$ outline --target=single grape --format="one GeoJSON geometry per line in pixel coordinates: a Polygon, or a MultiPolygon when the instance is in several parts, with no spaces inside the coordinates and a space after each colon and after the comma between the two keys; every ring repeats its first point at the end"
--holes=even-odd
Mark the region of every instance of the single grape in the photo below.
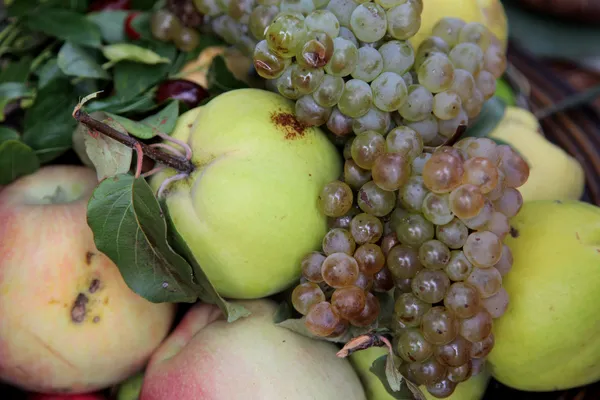
{"type": "Polygon", "coordinates": [[[455,339],[458,333],[458,320],[448,311],[444,307],[438,306],[428,310],[422,318],[421,325],[421,330],[427,341],[435,345],[442,345],[450,342],[455,339]]]}
{"type": "Polygon", "coordinates": [[[411,128],[416,131],[420,135],[422,139],[424,144],[429,144],[437,137],[438,133],[438,125],[437,118],[432,114],[430,114],[422,120],[418,121],[410,121],[404,120],[402,124],[407,126],[411,128]]]}
{"type": "Polygon", "coordinates": [[[500,198],[493,202],[495,209],[510,218],[514,217],[520,210],[523,204],[523,198],[521,194],[518,190],[510,187],[504,189],[500,198]]]}
{"type": "Polygon", "coordinates": [[[496,78],[489,72],[485,70],[481,70],[477,75],[476,82],[478,88],[481,92],[485,100],[487,100],[494,96],[496,89],[496,78]]]}
{"type": "Polygon", "coordinates": [[[453,189],[449,196],[449,201],[450,209],[454,215],[461,219],[474,218],[481,212],[484,207],[485,201],[485,197],[482,193],[479,187],[471,184],[465,184],[453,189]]]}
{"type": "MultiPolygon", "coordinates": [[[[231,45],[235,45],[240,39],[243,34],[240,24],[228,15],[222,15],[217,17],[212,21],[211,26],[212,30],[217,34],[224,39],[225,42],[231,45]]],[[[217,0],[218,4],[223,3],[217,0]]],[[[266,48],[268,49],[268,45],[266,48]]]]}
{"type": "Polygon", "coordinates": [[[355,326],[360,327],[365,327],[369,326],[374,323],[379,315],[380,311],[380,304],[378,299],[371,293],[367,291],[366,296],[365,306],[359,315],[350,319],[350,323],[355,326]]]}
{"type": "Polygon", "coordinates": [[[358,316],[365,306],[366,298],[365,291],[358,287],[354,286],[349,286],[336,289],[333,293],[331,299],[331,304],[336,312],[344,319],[349,319],[358,316]]]}
{"type": "Polygon", "coordinates": [[[383,253],[386,258],[389,254],[392,248],[399,244],[400,244],[395,233],[396,232],[391,232],[383,237],[380,245],[383,253]]]}
{"type": "Polygon", "coordinates": [[[451,254],[449,248],[439,240],[429,240],[421,245],[419,248],[419,259],[424,267],[433,270],[443,269],[450,259],[451,254]]]}
{"type": "Polygon", "coordinates": [[[450,282],[448,277],[443,271],[423,269],[417,273],[417,274],[411,281],[412,291],[417,297],[426,302],[433,304],[442,301],[450,285],[450,282]]]}
{"type": "Polygon", "coordinates": [[[379,5],[372,2],[364,2],[355,8],[351,15],[350,22],[350,27],[358,40],[366,42],[374,42],[379,40],[384,37],[387,28],[386,11],[379,5]]]}
{"type": "Polygon", "coordinates": [[[413,278],[422,269],[422,265],[418,253],[414,248],[403,245],[397,245],[390,250],[387,259],[387,266],[395,280],[413,278]]]}
{"type": "Polygon", "coordinates": [[[480,359],[484,358],[491,352],[493,348],[495,343],[495,339],[493,333],[492,333],[481,341],[473,343],[471,349],[471,357],[476,359],[480,359]]]}
{"type": "Polygon", "coordinates": [[[425,185],[429,190],[435,193],[447,193],[452,191],[460,185],[464,172],[463,162],[457,157],[447,153],[434,153],[430,159],[426,163],[423,170],[423,177],[425,185]]]}
{"type": "Polygon", "coordinates": [[[342,216],[338,217],[327,217],[328,223],[328,229],[332,229],[336,228],[347,229],[347,231],[350,227],[351,221],[357,214],[361,213],[360,207],[353,205],[349,211],[342,216]]]}
{"type": "Polygon", "coordinates": [[[501,275],[502,276],[506,275],[512,268],[513,262],[513,258],[512,253],[509,247],[504,244],[502,250],[502,254],[499,260],[494,267],[498,270],[501,275]]]}
{"type": "Polygon", "coordinates": [[[422,205],[425,198],[429,192],[424,185],[422,176],[417,175],[413,175],[408,180],[406,184],[400,188],[398,195],[399,202],[407,211],[416,212],[421,211],[422,205]]]}
{"type": "Polygon", "coordinates": [[[446,90],[436,94],[433,99],[433,114],[438,118],[442,120],[448,120],[454,118],[459,114],[461,110],[462,102],[458,93],[452,90],[446,90]]]}
{"type": "Polygon", "coordinates": [[[414,49],[408,41],[391,40],[386,42],[378,48],[378,52],[381,54],[383,62],[383,72],[393,72],[399,75],[403,75],[409,71],[413,65],[415,58],[414,49]]]}
{"type": "Polygon", "coordinates": [[[370,181],[361,187],[357,195],[357,202],[359,207],[365,212],[378,217],[382,217],[390,213],[394,208],[396,201],[396,197],[394,192],[384,190],[377,186],[374,181],[370,181]]]}
{"type": "Polygon", "coordinates": [[[412,293],[412,279],[408,278],[408,279],[395,280],[395,282],[394,297],[397,298],[400,294],[407,293],[412,293]]]}
{"type": "Polygon", "coordinates": [[[504,214],[494,211],[489,221],[487,222],[482,230],[489,231],[493,233],[502,241],[510,231],[510,226],[508,218],[504,214]]]}
{"type": "Polygon", "coordinates": [[[324,186],[319,196],[319,208],[326,216],[333,217],[338,217],[343,215],[349,211],[352,206],[353,200],[353,195],[352,190],[346,183],[339,181],[333,181],[324,186]]]}
{"type": "MultiPolygon", "coordinates": [[[[356,45],[347,39],[340,37],[336,37],[334,40],[334,52],[329,62],[325,67],[326,72],[331,75],[340,77],[344,77],[350,74],[354,69],[358,60],[358,50],[356,45]]],[[[344,1],[352,2],[352,0],[341,0],[344,1]]]]}
{"type": "Polygon", "coordinates": [[[317,104],[323,107],[334,107],[338,102],[344,89],[344,82],[343,78],[325,74],[320,83],[320,84],[312,94],[313,98],[317,104]]]}
{"type": "Polygon", "coordinates": [[[298,64],[293,64],[291,68],[291,78],[292,84],[300,94],[309,94],[314,92],[320,85],[324,77],[324,71],[319,68],[311,68],[303,67],[298,64]]]}
{"type": "Polygon", "coordinates": [[[451,396],[454,392],[456,388],[457,384],[451,381],[447,378],[445,378],[440,381],[433,384],[430,384],[426,386],[428,393],[437,398],[446,398],[451,396]]]}
{"type": "Polygon", "coordinates": [[[323,262],[321,272],[325,283],[334,288],[338,288],[353,285],[357,279],[359,272],[358,264],[354,258],[344,253],[335,253],[328,256],[323,262]]]}
{"type": "Polygon", "coordinates": [[[352,189],[357,190],[369,181],[371,180],[371,171],[360,168],[353,160],[346,160],[344,167],[344,180],[352,189]]]}
{"type": "Polygon", "coordinates": [[[452,341],[435,347],[434,352],[435,357],[441,364],[452,367],[458,367],[465,364],[470,360],[471,356],[470,356],[472,344],[459,335],[457,335],[452,341]]]}
{"type": "Polygon", "coordinates": [[[421,26],[421,14],[412,2],[406,2],[406,3],[398,5],[386,10],[387,22],[387,33],[395,39],[402,40],[407,40],[416,34],[419,30],[421,26]]]}
{"type": "Polygon", "coordinates": [[[412,165],[413,174],[422,175],[423,168],[426,163],[431,157],[432,153],[422,153],[413,160],[412,165]]]}
{"type": "Polygon", "coordinates": [[[462,251],[458,250],[453,250],[455,251],[451,251],[451,255],[450,259],[448,263],[445,267],[445,271],[449,278],[453,281],[462,281],[466,280],[471,273],[474,267],[468,260],[462,251]]]}
{"type": "Polygon", "coordinates": [[[294,65],[287,67],[279,78],[276,79],[276,84],[277,90],[280,94],[289,99],[296,100],[303,96],[302,95],[292,81],[292,72],[296,63],[294,65]]]}
{"type": "Polygon", "coordinates": [[[491,73],[497,79],[501,78],[504,73],[506,69],[507,64],[507,60],[503,50],[496,46],[491,46],[485,51],[484,58],[484,68],[491,73]]]}
{"type": "Polygon", "coordinates": [[[474,268],[473,270],[467,279],[466,282],[475,288],[478,292],[481,298],[484,299],[488,298],[498,293],[502,287],[502,277],[496,268],[474,268]]]}
{"type": "Polygon", "coordinates": [[[380,247],[375,244],[367,243],[357,248],[354,257],[358,264],[361,271],[367,275],[373,275],[381,270],[385,264],[386,259],[380,247]]]}
{"type": "Polygon", "coordinates": [[[461,319],[459,323],[460,325],[460,333],[462,337],[473,343],[484,340],[492,331],[493,321],[491,316],[485,309],[481,309],[480,311],[470,318],[461,319]]]}
{"type": "Polygon", "coordinates": [[[458,94],[460,98],[462,103],[468,101],[473,95],[474,90],[478,87],[473,76],[469,71],[459,68],[455,68],[454,80],[452,84],[451,89],[458,94]]]}
{"type": "MultiPolygon", "coordinates": [[[[345,115],[339,111],[338,107],[333,107],[333,108],[326,125],[329,130],[334,134],[338,136],[344,136],[349,135],[352,131],[352,118],[345,115]]],[[[344,147],[344,157],[347,159],[351,158],[351,147],[353,143],[352,137],[346,143],[344,147]]]]}
{"type": "Polygon", "coordinates": [[[430,115],[433,110],[433,94],[422,85],[410,85],[407,90],[407,96],[405,101],[398,110],[399,114],[405,119],[409,121],[420,121],[430,115]]]}
{"type": "Polygon", "coordinates": [[[491,34],[487,28],[483,24],[476,22],[470,22],[461,28],[459,35],[458,41],[462,43],[473,43],[483,50],[485,51],[489,46],[491,42],[491,34]]]}
{"type": "Polygon", "coordinates": [[[456,68],[463,69],[475,76],[482,70],[484,61],[484,55],[482,49],[475,44],[471,43],[460,43],[451,50],[448,56],[456,68]]]}
{"type": "Polygon", "coordinates": [[[337,18],[330,10],[319,9],[314,11],[307,15],[304,21],[307,31],[311,32],[314,31],[319,31],[324,32],[332,39],[337,37],[339,33],[340,27],[339,22],[337,18]]]}
{"type": "Polygon", "coordinates": [[[464,162],[467,158],[465,154],[462,150],[452,146],[442,145],[435,149],[434,154],[439,153],[449,154],[450,155],[457,158],[463,162],[464,162]]]}
{"type": "Polygon", "coordinates": [[[305,315],[307,314],[312,306],[326,300],[324,293],[316,283],[310,282],[303,283],[295,287],[291,296],[293,306],[300,314],[305,315]]]}
{"type": "Polygon", "coordinates": [[[449,46],[453,47],[459,43],[459,36],[462,29],[466,24],[463,20],[453,17],[446,17],[441,19],[436,23],[432,29],[432,35],[439,37],[445,41],[449,46]]]}
{"type": "Polygon", "coordinates": [[[350,326],[350,325],[349,321],[342,319],[340,319],[340,321],[337,325],[332,334],[331,334],[326,337],[331,338],[336,338],[340,337],[345,334],[348,330],[350,326]]]}
{"type": "Polygon", "coordinates": [[[421,332],[417,329],[406,329],[404,333],[401,334],[397,341],[396,346],[397,353],[405,362],[421,362],[425,361],[433,354],[434,346],[425,339],[421,332]]]}
{"type": "Polygon", "coordinates": [[[307,15],[315,9],[315,6],[312,0],[280,0],[280,8],[282,12],[297,13],[304,15],[307,15]]]}
{"type": "Polygon", "coordinates": [[[462,181],[465,184],[471,184],[479,187],[481,193],[486,194],[493,190],[498,183],[498,170],[491,160],[481,157],[474,157],[465,161],[464,166],[464,173],[462,181]]]}
{"type": "Polygon", "coordinates": [[[378,157],[384,154],[385,150],[385,140],[383,136],[376,132],[372,131],[367,131],[357,136],[353,141],[351,149],[352,158],[356,163],[359,166],[364,169],[370,170],[378,157]]]}
{"type": "Polygon", "coordinates": [[[324,32],[318,31],[313,31],[307,33],[303,42],[298,48],[298,52],[295,54],[297,63],[301,66],[307,68],[322,68],[331,60],[334,50],[334,41],[329,35],[324,32]]]}
{"type": "Polygon", "coordinates": [[[406,183],[411,173],[410,166],[406,159],[403,155],[396,153],[387,153],[378,157],[375,161],[371,169],[373,181],[379,188],[388,191],[394,191],[398,189],[406,183]]]}
{"type": "Polygon", "coordinates": [[[360,288],[364,291],[367,292],[371,290],[373,286],[374,282],[374,281],[373,277],[365,274],[359,271],[359,275],[356,281],[353,285],[360,288]]]}
{"type": "Polygon", "coordinates": [[[295,102],[295,112],[297,120],[305,126],[319,126],[325,124],[330,116],[332,110],[329,108],[322,107],[316,103],[311,95],[304,95],[295,102]]]}
{"type": "Polygon", "coordinates": [[[446,120],[438,119],[438,126],[439,134],[445,138],[449,138],[454,135],[461,125],[467,126],[469,120],[468,116],[463,108],[460,108],[458,115],[456,117],[446,120]]]}
{"type": "Polygon", "coordinates": [[[326,9],[333,13],[337,18],[341,26],[349,27],[352,13],[358,5],[358,3],[352,0],[330,0],[326,7],[326,9]]]}
{"type": "Polygon", "coordinates": [[[449,223],[454,217],[450,209],[449,200],[449,194],[438,194],[431,192],[424,197],[421,210],[425,218],[436,225],[443,225],[449,223]]]}
{"type": "MultiPolygon", "coordinates": [[[[403,293],[396,297],[394,308],[394,318],[404,325],[407,328],[420,326],[423,315],[431,308],[431,304],[425,302],[416,297],[412,293],[408,292],[409,293],[403,293]]],[[[406,361],[412,361],[411,359],[406,361]]]]}
{"type": "Polygon", "coordinates": [[[501,288],[496,294],[483,300],[483,306],[490,314],[494,319],[500,318],[506,311],[508,307],[509,303],[509,298],[508,294],[504,288],[501,288]]]}
{"type": "Polygon", "coordinates": [[[453,218],[449,223],[442,225],[436,225],[436,238],[439,240],[451,249],[460,249],[464,244],[468,236],[468,228],[457,218],[453,218]]]}
{"type": "Polygon", "coordinates": [[[423,142],[421,136],[412,128],[405,126],[400,126],[391,130],[386,137],[386,151],[389,153],[398,153],[406,157],[406,159],[411,160],[417,157],[423,151],[423,142]]]}
{"type": "Polygon", "coordinates": [[[150,21],[150,25],[152,36],[156,39],[165,42],[172,40],[180,31],[182,27],[181,22],[177,16],[166,9],[162,9],[151,14],[150,21]]]}
{"type": "Polygon", "coordinates": [[[376,79],[371,82],[371,88],[373,95],[373,101],[376,107],[383,111],[391,112],[396,110],[401,107],[406,100],[407,94],[406,84],[401,76],[393,72],[382,72],[376,79]]]}
{"type": "Polygon", "coordinates": [[[279,56],[270,50],[266,40],[261,40],[256,46],[253,56],[254,67],[260,76],[266,79],[275,79],[281,76],[286,68],[290,65],[290,60],[279,56]]]}
{"type": "Polygon", "coordinates": [[[384,267],[378,272],[373,276],[373,290],[376,292],[387,292],[394,288],[394,281],[391,273],[387,267],[384,267]]]}
{"type": "Polygon", "coordinates": [[[334,253],[345,253],[351,256],[353,255],[356,248],[356,244],[352,236],[348,230],[339,228],[334,228],[327,232],[323,239],[322,244],[322,248],[324,253],[328,256],[334,253]]]}
{"type": "Polygon", "coordinates": [[[334,332],[341,321],[341,317],[337,313],[329,302],[323,301],[312,306],[306,316],[305,321],[305,325],[308,330],[315,335],[322,337],[329,336],[334,332]]]}
{"type": "Polygon", "coordinates": [[[390,124],[391,118],[389,113],[380,110],[376,107],[372,106],[366,114],[353,120],[352,125],[352,129],[355,134],[358,135],[362,134],[368,131],[373,131],[383,135],[386,133],[390,124]]]}
{"type": "Polygon", "coordinates": [[[467,114],[469,118],[474,118],[478,116],[482,110],[485,99],[484,99],[483,95],[479,89],[475,88],[470,98],[463,102],[463,108],[467,114]]]}
{"type": "Polygon", "coordinates": [[[414,67],[417,69],[428,57],[435,53],[439,53],[448,54],[450,50],[450,46],[442,38],[435,36],[429,36],[420,43],[416,51],[414,67]]]}
{"type": "Polygon", "coordinates": [[[471,263],[480,268],[489,268],[495,265],[500,259],[502,252],[502,241],[493,233],[488,231],[472,232],[467,239],[463,249],[465,255],[471,263]]]}
{"type": "Polygon", "coordinates": [[[433,93],[438,93],[451,88],[454,78],[454,66],[450,58],[444,54],[440,53],[434,53],[424,61],[418,69],[418,75],[419,83],[433,93]]]}
{"type": "Polygon", "coordinates": [[[482,304],[480,296],[476,288],[468,283],[460,282],[454,282],[449,288],[444,299],[444,304],[446,308],[459,318],[470,318],[480,311],[482,304]]]}
{"type": "Polygon", "coordinates": [[[357,118],[366,114],[373,103],[373,93],[370,85],[362,80],[352,79],[345,82],[344,89],[338,103],[339,110],[346,115],[353,118],[357,118]]]}
{"type": "Polygon", "coordinates": [[[486,196],[489,200],[494,201],[498,200],[502,195],[505,188],[504,181],[505,179],[504,174],[501,169],[497,169],[498,175],[498,182],[496,186],[493,190],[486,194],[486,196]]]}
{"type": "Polygon", "coordinates": [[[214,17],[222,13],[216,0],[195,0],[193,2],[196,8],[202,15],[214,17]]]}
{"type": "MultiPolygon", "coordinates": [[[[350,75],[354,78],[368,82],[373,81],[376,77],[380,75],[383,70],[383,58],[377,49],[370,47],[362,47],[358,49],[358,58],[356,66],[350,75]]],[[[371,2],[366,4],[372,4],[371,2]]]]}
{"type": "Polygon", "coordinates": [[[303,19],[292,13],[280,13],[267,28],[265,35],[269,50],[280,57],[287,58],[291,58],[297,53],[304,41],[307,32],[303,19]]]}
{"type": "Polygon", "coordinates": [[[471,361],[472,367],[471,376],[477,376],[484,368],[486,363],[486,359],[478,359],[473,358],[471,361]]]}
{"type": "Polygon", "coordinates": [[[311,252],[304,256],[301,262],[302,276],[308,280],[312,282],[317,283],[323,282],[323,277],[321,273],[321,267],[326,257],[322,254],[318,252],[311,252]]]}
{"type": "Polygon", "coordinates": [[[260,41],[265,39],[265,34],[268,27],[274,19],[279,12],[278,6],[270,5],[258,5],[252,9],[249,19],[248,27],[250,31],[254,38],[260,41]]]}
{"type": "Polygon", "coordinates": [[[417,383],[421,385],[432,385],[442,380],[446,375],[447,371],[447,367],[438,362],[435,358],[432,357],[422,362],[414,362],[409,365],[409,367],[415,378],[417,383]]]}
{"type": "Polygon", "coordinates": [[[357,49],[360,45],[354,34],[351,30],[346,27],[342,26],[340,29],[339,37],[346,39],[353,43],[357,49]]]}
{"type": "Polygon", "coordinates": [[[360,213],[353,218],[350,224],[350,230],[355,241],[360,245],[367,243],[376,243],[383,236],[383,225],[380,220],[376,216],[365,213],[360,213]]]}
{"type": "Polygon", "coordinates": [[[465,364],[457,367],[449,367],[447,375],[449,380],[453,382],[458,383],[466,381],[472,376],[473,368],[472,360],[468,360],[465,364]]]}
{"type": "Polygon", "coordinates": [[[476,216],[471,218],[465,218],[461,221],[470,229],[478,230],[484,227],[490,220],[494,212],[493,204],[489,199],[485,198],[484,201],[484,206],[476,216]]]}
{"type": "Polygon", "coordinates": [[[421,214],[411,213],[401,219],[396,228],[396,233],[399,240],[403,243],[410,246],[418,246],[427,241],[433,239],[434,233],[434,228],[432,223],[424,218],[421,214]]]}
{"type": "Polygon", "coordinates": [[[512,188],[517,188],[523,185],[527,180],[529,176],[529,166],[525,160],[514,150],[509,145],[498,145],[497,150],[500,162],[498,167],[502,169],[505,176],[505,186],[512,188]]]}

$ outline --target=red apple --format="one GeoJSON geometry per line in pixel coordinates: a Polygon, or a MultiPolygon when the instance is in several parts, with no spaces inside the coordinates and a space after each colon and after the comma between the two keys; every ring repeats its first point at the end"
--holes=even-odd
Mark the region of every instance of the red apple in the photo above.
{"type": "Polygon", "coordinates": [[[96,248],[86,218],[87,201],[98,182],[94,170],[81,166],[47,166],[6,186],[0,193],[0,380],[32,392],[47,393],[89,393],[121,382],[144,367],[153,352],[167,335],[175,317],[175,304],[154,304],[135,294],[125,283],[116,265],[96,248]]]}
{"type": "Polygon", "coordinates": [[[140,400],[256,400],[278,399],[295,400],[335,400],[366,400],[365,394],[360,381],[348,360],[336,357],[337,347],[333,344],[308,338],[274,324],[273,317],[277,305],[269,300],[240,301],[253,315],[228,324],[217,307],[206,304],[196,304],[185,316],[175,330],[153,355],[145,374],[140,400]]]}

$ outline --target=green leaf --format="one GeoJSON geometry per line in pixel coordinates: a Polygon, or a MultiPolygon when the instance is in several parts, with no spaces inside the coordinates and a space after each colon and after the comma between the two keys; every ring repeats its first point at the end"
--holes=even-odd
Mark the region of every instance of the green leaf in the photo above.
{"type": "Polygon", "coordinates": [[[154,137],[157,133],[155,129],[147,125],[140,121],[135,121],[106,111],[107,116],[114,120],[116,122],[124,127],[128,133],[132,135],[141,139],[148,139],[154,137]]]}
{"type": "Polygon", "coordinates": [[[2,126],[0,126],[0,143],[1,143],[8,140],[19,140],[20,136],[18,132],[8,127],[2,126]]]}
{"type": "Polygon", "coordinates": [[[87,19],[84,15],[77,12],[66,9],[55,9],[41,9],[35,12],[28,14],[24,19],[24,24],[33,31],[39,31],[51,36],[67,41],[84,46],[97,47],[101,46],[101,32],[97,25],[87,19]]]}
{"type": "Polygon", "coordinates": [[[0,84],[0,121],[4,121],[5,117],[4,112],[4,108],[11,102],[23,98],[30,98],[34,96],[35,92],[33,89],[27,87],[24,83],[14,82],[8,82],[0,84]]]}
{"type": "Polygon", "coordinates": [[[38,89],[44,88],[47,84],[53,80],[58,78],[62,78],[66,77],[59,67],[57,58],[51,58],[36,71],[36,75],[38,76],[38,89]]]}
{"type": "Polygon", "coordinates": [[[63,73],[70,76],[75,76],[84,78],[101,79],[109,80],[110,76],[95,60],[93,56],[84,48],[69,42],[65,42],[61,48],[58,54],[57,64],[63,73]]]}
{"type": "Polygon", "coordinates": [[[152,64],[171,63],[170,58],[163,57],[152,51],[136,45],[127,43],[119,43],[102,47],[102,51],[105,57],[113,63],[116,63],[125,60],[145,64],[152,64]]]}
{"type": "Polygon", "coordinates": [[[179,101],[171,101],[167,106],[157,113],[142,120],[141,122],[150,127],[152,127],[155,132],[159,131],[168,135],[172,132],[175,127],[177,120],[179,116],[179,101]]]}
{"type": "Polygon", "coordinates": [[[9,62],[6,67],[2,71],[0,78],[0,83],[11,82],[26,83],[29,76],[33,59],[31,56],[25,56],[14,62],[9,62]]]}
{"type": "Polygon", "coordinates": [[[149,41],[157,41],[152,34],[150,26],[150,22],[152,13],[150,12],[140,12],[131,22],[131,28],[140,35],[140,38],[149,41]]]}
{"type": "MultiPolygon", "coordinates": [[[[130,169],[133,154],[133,150],[129,147],[105,135],[101,134],[92,135],[90,134],[83,135],[86,153],[94,166],[99,181],[118,175],[127,173],[130,169]]],[[[101,121],[112,127],[123,134],[127,135],[127,131],[115,121],[107,120],[101,121]]]]}
{"type": "Polygon", "coordinates": [[[129,100],[125,100],[116,95],[100,100],[95,101],[86,106],[86,110],[90,112],[97,111],[111,112],[115,114],[142,113],[149,112],[158,106],[154,100],[154,96],[151,92],[147,92],[129,100]]]}
{"type": "Polygon", "coordinates": [[[88,204],[87,219],[94,236],[94,240],[98,250],[107,255],[118,267],[127,285],[136,293],[147,300],[155,303],[168,302],[193,302],[197,300],[198,287],[194,280],[192,268],[183,258],[174,251],[167,241],[167,229],[162,210],[151,189],[143,177],[136,179],[130,175],[122,174],[102,181],[94,191],[88,204]]]}
{"type": "Polygon", "coordinates": [[[6,185],[12,182],[22,176],[30,174],[36,171],[41,166],[37,156],[31,148],[18,140],[10,139],[0,143],[0,185],[6,185]]]}
{"type": "MultiPolygon", "coordinates": [[[[390,355],[388,354],[382,356],[378,358],[373,362],[371,367],[370,372],[374,373],[380,380],[388,393],[395,399],[400,400],[414,400],[413,394],[409,388],[407,384],[400,385],[400,390],[396,391],[393,390],[388,379],[388,371],[387,371],[390,367],[388,364],[387,360],[390,355]]],[[[401,382],[407,383],[407,380],[401,380],[401,382]]],[[[399,382],[394,382],[395,387],[398,383],[399,382]]]]}
{"type": "Polygon", "coordinates": [[[505,102],[498,97],[494,96],[485,102],[481,111],[475,120],[474,123],[469,126],[462,137],[487,137],[493,131],[503,118],[507,106],[505,102]]]}
{"type": "Polygon", "coordinates": [[[227,67],[224,57],[218,54],[213,60],[207,74],[207,82],[209,90],[221,92],[225,92],[237,89],[248,88],[248,85],[244,82],[237,79],[227,67]]]}
{"type": "Polygon", "coordinates": [[[121,10],[107,10],[104,11],[89,13],[86,17],[97,26],[100,30],[102,38],[106,43],[119,43],[127,40],[127,38],[124,27],[128,12],[121,10]]]}

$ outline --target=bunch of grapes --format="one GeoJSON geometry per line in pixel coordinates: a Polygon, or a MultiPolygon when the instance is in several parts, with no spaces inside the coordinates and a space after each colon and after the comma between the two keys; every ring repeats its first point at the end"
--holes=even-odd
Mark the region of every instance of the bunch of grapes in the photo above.
{"type": "Polygon", "coordinates": [[[181,18],[174,13],[167,9],[161,9],[154,12],[151,17],[150,25],[152,36],[157,39],[166,42],[173,42],[176,47],[182,51],[192,51],[199,45],[200,37],[198,31],[191,27],[185,26],[181,18]]]}

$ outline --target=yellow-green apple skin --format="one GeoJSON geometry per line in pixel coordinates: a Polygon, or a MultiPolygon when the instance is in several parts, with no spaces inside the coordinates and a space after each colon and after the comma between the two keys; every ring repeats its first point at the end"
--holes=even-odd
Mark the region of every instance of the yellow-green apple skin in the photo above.
{"type": "MultiPolygon", "coordinates": [[[[193,151],[193,163],[197,168],[188,178],[172,183],[166,193],[166,206],[173,228],[186,243],[219,293],[225,297],[237,299],[252,299],[261,298],[284,290],[297,280],[301,272],[300,261],[306,253],[318,249],[327,229],[326,218],[317,207],[319,193],[324,185],[340,176],[343,164],[339,152],[320,129],[301,127],[294,118],[294,103],[278,94],[257,89],[243,89],[223,93],[204,106],[189,111],[180,117],[172,137],[188,143],[193,151]]],[[[172,169],[156,176],[152,182],[153,188],[157,188],[166,177],[175,174],[172,169]]]]}
{"type": "Polygon", "coordinates": [[[118,383],[142,368],[167,334],[174,320],[175,305],[150,303],[129,289],[115,264],[96,249],[91,231],[86,222],[87,201],[98,182],[94,170],[86,167],[57,165],[45,167],[6,186],[0,193],[0,380],[33,392],[52,393],[63,392],[78,393],[95,391],[118,383]]]}
{"type": "MultiPolygon", "coordinates": [[[[388,350],[378,347],[374,347],[356,352],[350,355],[350,360],[355,369],[358,373],[366,393],[367,400],[394,400],[394,397],[388,393],[378,377],[370,371],[371,364],[378,358],[386,354],[388,350]]],[[[490,378],[489,374],[485,369],[478,374],[465,382],[459,384],[452,395],[444,399],[446,400],[482,400],[490,378]]],[[[428,400],[435,400],[436,398],[429,394],[424,386],[419,388],[428,400]]]]}
{"type": "Polygon", "coordinates": [[[512,270],[504,277],[503,285],[510,296],[510,302],[506,313],[494,322],[495,345],[488,358],[493,376],[507,386],[526,391],[550,391],[566,389],[588,384],[600,380],[600,319],[597,314],[600,295],[600,208],[583,202],[575,201],[533,201],[525,203],[520,212],[511,220],[512,234],[504,240],[512,251],[514,262],[512,270]]]}
{"type": "Polygon", "coordinates": [[[140,400],[164,400],[168,399],[187,400],[331,400],[335,399],[352,400],[366,400],[360,380],[348,360],[335,356],[339,348],[331,343],[305,337],[285,328],[277,326],[272,320],[277,304],[270,300],[260,299],[233,302],[242,305],[251,312],[249,316],[228,324],[217,307],[207,304],[196,304],[184,317],[182,321],[153,356],[146,370],[140,400]]]}

